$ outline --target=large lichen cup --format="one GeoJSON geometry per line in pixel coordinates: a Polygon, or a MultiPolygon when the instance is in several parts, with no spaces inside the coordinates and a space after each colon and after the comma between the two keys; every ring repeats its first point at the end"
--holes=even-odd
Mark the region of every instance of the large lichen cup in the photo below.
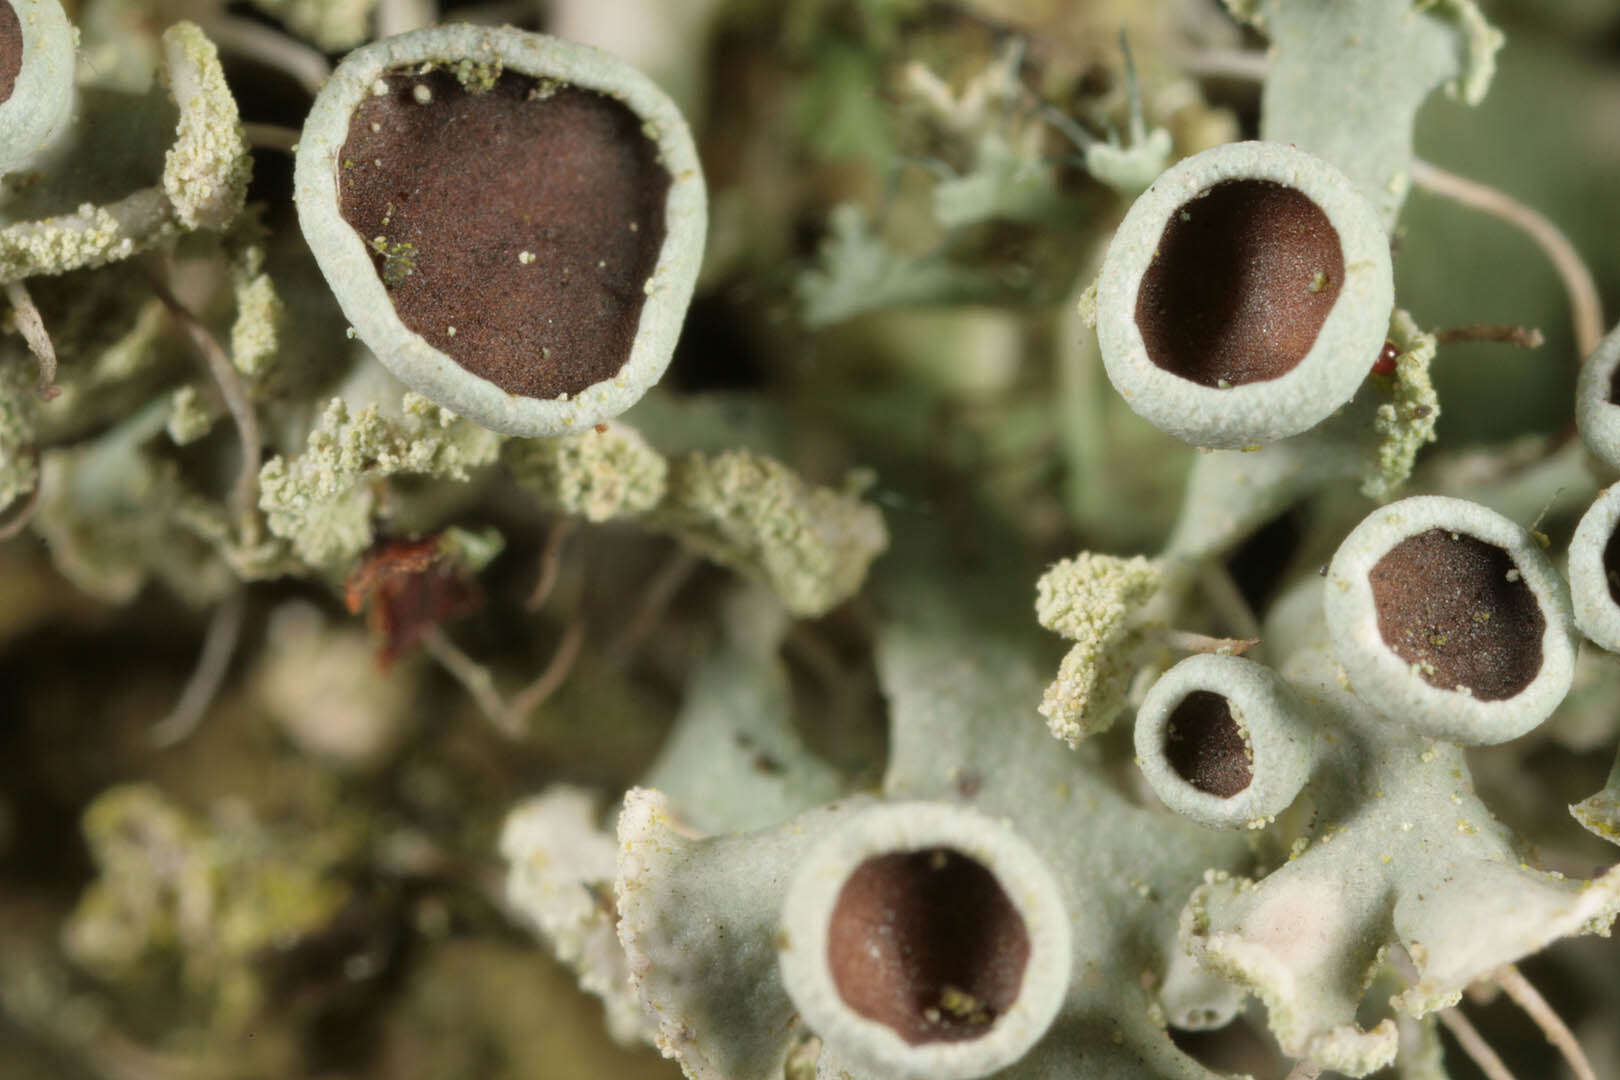
{"type": "Polygon", "coordinates": [[[990,1074],[1020,1059],[1050,1026],[1067,988],[1071,961],[1069,920],[1055,881],[1043,860],[1009,827],[974,811],[941,803],[889,804],[863,812],[835,829],[805,858],[788,889],[778,942],[783,985],[807,1024],[840,1059],[897,1080],[965,1080],[990,1074]]]}
{"type": "Polygon", "coordinates": [[[0,175],[19,169],[50,145],[68,123],[73,108],[76,34],[57,0],[0,0],[0,175]]]}
{"type": "Polygon", "coordinates": [[[1575,642],[1569,596],[1563,580],[1529,531],[1481,505],[1441,496],[1420,496],[1392,503],[1373,512],[1354,529],[1336,552],[1329,568],[1323,603],[1335,652],[1355,694],[1393,722],[1462,744],[1495,744],[1525,734],[1548,716],[1568,692],[1573,677],[1575,642]]]}
{"type": "Polygon", "coordinates": [[[1187,657],[1158,679],[1138,710],[1135,729],[1136,756],[1146,780],[1166,806],[1212,828],[1260,827],[1291,804],[1307,780],[1315,757],[1315,739],[1298,698],[1279,675],[1264,666],[1238,657],[1209,654],[1187,657]]]}
{"type": "Polygon", "coordinates": [[[1620,468],[1620,326],[1607,335],[1583,362],[1577,385],[1575,415],[1578,428],[1588,448],[1612,468],[1620,468]]]}
{"type": "Polygon", "coordinates": [[[1291,147],[1261,142],[1226,144],[1187,158],[1162,174],[1134,203],[1109,246],[1096,291],[1099,341],[1108,376],[1132,409],[1156,426],[1196,446],[1233,449],[1271,442],[1310,429],[1352,398],[1380,354],[1394,303],[1388,238],[1372,208],[1341,173],[1326,162],[1291,147]]]}
{"type": "Polygon", "coordinates": [[[302,230],[356,335],[408,386],[462,416],[511,435],[536,436],[583,429],[628,409],[660,376],[669,362],[694,287],[706,231],[706,199],[700,167],[687,125],[669,97],[638,71],[595,49],[523,31],[456,25],[411,32],[354,51],[336,69],[308,116],[297,153],[295,191],[302,230]]]}
{"type": "Polygon", "coordinates": [[[1604,490],[1583,516],[1571,541],[1568,557],[1568,576],[1576,625],[1587,638],[1610,652],[1620,652],[1620,483],[1604,490]]]}

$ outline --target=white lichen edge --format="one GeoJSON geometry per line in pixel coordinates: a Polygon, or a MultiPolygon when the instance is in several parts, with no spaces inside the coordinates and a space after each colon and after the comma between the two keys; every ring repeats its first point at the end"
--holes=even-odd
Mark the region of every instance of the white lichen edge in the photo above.
{"type": "Polygon", "coordinates": [[[617,937],[615,912],[592,889],[610,890],[617,871],[618,845],[614,834],[598,825],[597,797],[585,790],[569,785],[555,785],[539,795],[522,800],[509,812],[500,833],[499,852],[508,863],[505,892],[508,903],[551,946],[557,958],[579,976],[581,988],[602,999],[609,1033],[620,1043],[654,1042],[656,1028],[644,1012],[630,982],[627,959],[617,937]]]}
{"type": "Polygon", "coordinates": [[[0,107],[0,175],[21,167],[43,150],[65,129],[75,102],[75,53],[78,35],[57,0],[8,0],[19,21],[22,40],[20,67],[10,96],[0,107]]]}
{"type": "Polygon", "coordinates": [[[1575,417],[1580,434],[1590,451],[1611,467],[1620,468],[1620,405],[1610,402],[1611,388],[1616,369],[1620,364],[1620,327],[1615,327],[1583,362],[1577,383],[1575,417]]]}
{"type": "Polygon", "coordinates": [[[649,78],[610,55],[587,46],[509,28],[450,25],[411,32],[358,49],[345,57],[317,98],[306,121],[297,150],[294,184],[301,229],[342,309],[358,335],[400,380],[440,405],[498,432],[527,437],[579,431],[623,412],[656,383],[669,363],[697,279],[707,228],[706,194],[700,165],[687,124],[674,103],[649,78]],[[350,117],[378,78],[400,67],[461,61],[499,64],[506,70],[595,91],[619,100],[643,121],[643,130],[657,143],[660,161],[671,177],[665,208],[666,236],[644,290],[646,297],[629,357],[618,373],[566,398],[539,399],[513,394],[472,373],[405,326],[398,317],[365,240],[341,216],[338,198],[339,155],[348,135],[350,117]]]}
{"type": "Polygon", "coordinates": [[[782,908],[778,946],[782,983],[807,1026],[843,1059],[892,1080],[969,1080],[987,1075],[1018,1061],[1047,1031],[1064,999],[1070,976],[1071,931],[1061,892],[1044,860],[1009,826],[967,808],[932,802],[907,802],[873,807],[840,824],[807,854],[790,883],[782,908]],[[981,1037],[968,1040],[912,1045],[887,1025],[858,1014],[844,1003],[827,964],[829,923],[836,903],[850,874],[867,859],[889,853],[921,850],[946,847],[977,861],[994,876],[1023,919],[1031,947],[1016,1000],[981,1037]]]}
{"type": "Polygon", "coordinates": [[[1132,206],[1110,244],[1097,287],[1098,338],[1109,379],[1132,409],[1153,425],[1195,446],[1235,449],[1271,442],[1305,431],[1328,417],[1354,395],[1380,353],[1394,305],[1389,240],[1374,211],[1343,174],[1322,160],[1288,146],[1252,141],[1222,145],[1185,159],[1162,174],[1132,206]],[[1187,201],[1220,182],[1245,179],[1272,181],[1299,190],[1317,204],[1339,235],[1345,276],[1337,298],[1307,355],[1289,372],[1277,378],[1227,388],[1203,387],[1153,363],[1135,318],[1141,280],[1154,259],[1168,221],[1187,201]]]}
{"type": "Polygon", "coordinates": [[[1313,729],[1301,714],[1303,705],[1281,677],[1265,666],[1234,656],[1201,653],[1182,660],[1157,680],[1136,714],[1135,753],[1144,778],[1167,807],[1211,828],[1261,827],[1291,804],[1308,779],[1315,757],[1313,729]],[[1244,790],[1228,798],[1195,788],[1175,770],[1164,754],[1170,718],[1177,706],[1190,694],[1203,689],[1223,696],[1249,747],[1252,780],[1244,790]]]}
{"type": "Polygon", "coordinates": [[[1570,544],[1568,555],[1568,577],[1575,622],[1580,631],[1594,643],[1611,652],[1620,652],[1620,607],[1612,594],[1604,558],[1605,550],[1620,522],[1620,483],[1604,490],[1582,517],[1570,544]]]}
{"type": "Polygon", "coordinates": [[[1569,594],[1562,578],[1534,538],[1523,527],[1481,505],[1442,496],[1417,496],[1395,502],[1370,513],[1343,541],[1329,566],[1323,601],[1334,653],[1347,675],[1354,693],[1388,719],[1419,732],[1466,745],[1493,745],[1518,737],[1540,724],[1560,703],[1572,685],[1576,646],[1569,594]],[[1369,571],[1397,542],[1434,528],[1465,534],[1505,550],[1539,604],[1544,620],[1541,667],[1530,683],[1513,697],[1492,701],[1481,700],[1464,691],[1436,688],[1386,644],[1380,632],[1369,579],[1369,571]]]}

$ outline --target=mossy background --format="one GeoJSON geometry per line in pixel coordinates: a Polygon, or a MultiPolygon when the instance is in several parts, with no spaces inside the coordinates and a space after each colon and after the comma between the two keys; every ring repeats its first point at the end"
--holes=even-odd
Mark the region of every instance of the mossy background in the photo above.
{"type": "MultiPolygon", "coordinates": [[[[195,735],[175,747],[155,748],[148,733],[172,708],[198,656],[209,610],[158,579],[119,604],[78,589],[38,530],[0,545],[0,1078],[673,1078],[679,1071],[650,1050],[613,1046],[598,1005],[502,907],[497,831],[515,801],[561,779],[617,795],[648,768],[679,706],[686,673],[720,635],[720,608],[736,577],[629,523],[584,525],[566,546],[550,601],[538,614],[523,610],[555,515],[503,476],[468,484],[412,478],[387,489],[402,524],[498,529],[506,548],[478,577],[484,608],[449,629],[509,687],[541,670],[573,620],[585,626],[581,659],[517,742],[501,736],[443,669],[415,653],[380,675],[368,666],[330,700],[299,699],[271,628],[286,604],[313,605],[334,658],[365,655],[364,619],[346,612],[330,578],[310,573],[252,585],[230,675],[195,735]],[[319,755],[288,715],[388,729],[385,751],[361,765],[319,755]],[[86,811],[137,790],[152,797],[88,837],[86,811]],[[174,866],[195,868],[207,910],[181,918],[174,866]],[[154,841],[153,806],[187,824],[179,840],[154,841]],[[92,858],[111,849],[137,853],[123,878],[92,858]]],[[[876,470],[866,496],[900,530],[946,536],[963,566],[1006,565],[1012,606],[1030,607],[1041,567],[1078,550],[1151,551],[1170,529],[1192,452],[1131,415],[1086,354],[1073,304],[1126,201],[1087,177],[1054,132],[1039,144],[1052,181],[1030,217],[942,228],[929,211],[935,183],[978,167],[974,145],[944,133],[903,89],[903,66],[917,60],[959,90],[1017,43],[1028,91],[1097,132],[1125,116],[1117,32],[1126,25],[1154,117],[1175,130],[1178,153],[1256,130],[1257,90],[1239,79],[1205,78],[1184,112],[1158,113],[1188,27],[1211,42],[1255,45],[1212,0],[732,0],[716,3],[660,79],[684,92],[710,181],[713,221],[706,273],[664,386],[628,416],[663,454],[744,447],[777,455],[811,482],[836,485],[857,465],[876,470]],[[843,203],[896,260],[895,295],[950,300],[808,325],[805,276],[851,270],[824,246],[843,203]]],[[[1418,154],[1450,170],[1502,188],[1560,223],[1592,267],[1612,319],[1620,301],[1620,1],[1487,3],[1508,38],[1492,93],[1474,110],[1437,97],[1419,114],[1418,154]]],[[[1537,352],[1469,344],[1442,349],[1434,370],[1444,411],[1426,467],[1478,450],[1486,473],[1526,454],[1520,437],[1558,433],[1569,424],[1576,361],[1563,292],[1536,248],[1504,224],[1415,191],[1401,220],[1396,296],[1425,327],[1517,322],[1546,332],[1537,352]]],[[[1575,826],[1564,807],[1602,788],[1620,731],[1620,673],[1613,658],[1594,657],[1562,712],[1537,736],[1471,754],[1486,802],[1558,868],[1586,875],[1613,851],[1575,826]]],[[[860,787],[880,775],[886,747],[866,600],[859,597],[790,631],[785,648],[802,735],[860,787]]],[[[256,149],[250,202],[263,203],[269,266],[296,329],[275,360],[276,399],[311,406],[306,431],[351,359],[343,325],[297,237],[286,155],[256,149]]],[[[1583,938],[1522,965],[1610,1075],[1620,1075],[1620,948],[1583,938]]],[[[106,352],[98,336],[149,298],[140,277],[113,267],[33,283],[72,380],[106,352]]],[[[170,393],[195,367],[183,335],[166,325],[141,371],[83,379],[82,406],[41,437],[50,448],[98,445],[118,419],[170,393]]],[[[1297,506],[1254,535],[1229,564],[1254,599],[1337,544],[1343,511],[1297,506]]],[[[225,13],[269,25],[285,4],[171,0],[83,0],[65,5],[83,25],[121,28],[133,57],[173,20],[225,13]]],[[[1520,1077],[1554,1076],[1560,1066],[1535,1027],[1500,997],[1463,1006],[1520,1077]]],[[[262,64],[226,56],[226,72],[246,121],[297,126],[307,103],[296,86],[262,64]]],[[[1259,1014],[1181,1042],[1208,1064],[1282,1076],[1259,1014]]],[[[223,426],[191,449],[167,448],[189,484],[222,500],[223,426]]],[[[504,16],[543,30],[564,2],[503,5],[504,16]]],[[[1448,1042],[1452,1076],[1478,1075],[1448,1042]]],[[[1574,519],[1543,523],[1560,544],[1574,519]]],[[[475,15],[479,5],[446,4],[448,17],[475,15]]]]}

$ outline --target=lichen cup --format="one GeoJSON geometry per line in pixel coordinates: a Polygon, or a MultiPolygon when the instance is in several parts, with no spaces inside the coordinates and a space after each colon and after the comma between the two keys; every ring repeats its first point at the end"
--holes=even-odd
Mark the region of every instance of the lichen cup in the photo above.
{"type": "Polygon", "coordinates": [[[1158,679],[1136,713],[1135,745],[1138,764],[1155,793],[1169,808],[1211,828],[1261,827],[1291,804],[1307,780],[1315,758],[1315,739],[1301,702],[1280,676],[1262,665],[1238,657],[1209,654],[1187,657],[1158,679]]]}
{"type": "Polygon", "coordinates": [[[299,141],[294,192],[304,235],[355,332],[404,383],[448,409],[498,431],[525,437],[579,430],[623,412],[657,381],[669,362],[695,284],[707,225],[703,177],[687,125],[674,104],[645,76],[597,49],[518,30],[456,25],[417,30],[358,49],[343,60],[317,99],[299,141]]]}
{"type": "Polygon", "coordinates": [[[1589,449],[1612,468],[1620,468],[1620,377],[1620,326],[1607,335],[1583,362],[1577,384],[1575,417],[1581,436],[1589,449]]]}
{"type": "Polygon", "coordinates": [[[1580,631],[1594,643],[1611,652],[1620,652],[1620,533],[1620,483],[1604,490],[1583,516],[1571,541],[1568,556],[1568,576],[1575,622],[1580,631]]]}
{"type": "Polygon", "coordinates": [[[0,175],[20,169],[51,144],[68,123],[73,109],[76,33],[57,0],[0,0],[0,175]]]}
{"type": "Polygon", "coordinates": [[[1201,447],[1233,449],[1259,445],[1300,433],[1325,419],[1351,398],[1380,354],[1394,302],[1388,239],[1375,212],[1345,176],[1324,161],[1288,146],[1259,142],[1226,144],[1187,158],[1163,173],[1133,204],[1110,244],[1097,286],[1097,320],[1100,347],[1109,378],[1133,410],[1161,429],[1201,447]]]}
{"type": "Polygon", "coordinates": [[[782,982],[805,1022],[842,1059],[894,1080],[961,1080],[988,1075],[1019,1060],[1051,1025],[1068,987],[1071,959],[1070,925],[1057,884],[1042,858],[1008,826],[969,809],[941,803],[914,802],[875,806],[835,828],[803,861],[788,888],[778,936],[782,982]]]}
{"type": "Polygon", "coordinates": [[[1375,510],[1350,533],[1331,560],[1325,585],[1324,608],[1335,654],[1348,676],[1352,691],[1388,719],[1418,731],[1466,745],[1493,745],[1526,733],[1551,714],[1569,690],[1574,671],[1575,639],[1568,589],[1539,544],[1522,526],[1478,504],[1439,496],[1417,496],[1375,510]]]}

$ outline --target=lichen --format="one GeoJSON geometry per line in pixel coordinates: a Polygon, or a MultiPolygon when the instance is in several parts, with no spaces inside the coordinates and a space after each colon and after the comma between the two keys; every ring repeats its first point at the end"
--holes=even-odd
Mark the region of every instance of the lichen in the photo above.
{"type": "Polygon", "coordinates": [[[507,441],[502,454],[502,462],[522,487],[536,495],[544,504],[564,513],[596,522],[641,515],[656,506],[664,498],[667,462],[631,427],[615,422],[579,435],[507,441]]]}
{"type": "Polygon", "coordinates": [[[267,14],[282,21],[294,32],[310,40],[325,52],[341,52],[361,43],[369,36],[373,14],[379,0],[252,0],[255,7],[267,14]]]}
{"type": "Polygon", "coordinates": [[[1088,736],[1107,729],[1126,705],[1126,691],[1135,672],[1136,653],[1145,639],[1145,626],[1132,622],[1164,583],[1161,567],[1143,557],[1123,558],[1088,553],[1057,563],[1039,580],[1035,614],[1041,625],[1077,643],[1064,656],[1055,680],[1047,687],[1039,708],[1055,736],[1075,746],[1088,736]]]}
{"type": "Polygon", "coordinates": [[[286,308],[274,281],[264,269],[265,252],[261,245],[246,245],[233,262],[231,271],[236,314],[230,330],[229,350],[233,366],[243,375],[256,381],[265,379],[274,368],[275,360],[282,343],[282,323],[286,308]]]}
{"type": "Polygon", "coordinates": [[[467,481],[473,470],[495,463],[502,437],[456,417],[416,394],[406,393],[398,420],[386,418],[375,404],[353,413],[341,398],[333,398],[308,437],[303,452],[290,460],[279,456],[266,461],[259,476],[260,504],[272,534],[290,540],[299,556],[316,569],[339,570],[373,542],[378,508],[377,482],[399,474],[467,481]]]}
{"type": "Polygon", "coordinates": [[[252,167],[236,103],[227,84],[215,46],[196,25],[182,22],[166,31],[163,39],[168,79],[180,114],[175,143],[166,156],[162,185],[182,229],[220,229],[230,224],[243,208],[252,167]]]}
{"type": "Polygon", "coordinates": [[[221,809],[213,820],[199,821],[151,785],[110,787],[84,813],[84,835],[98,874],[65,927],[64,946],[75,962],[105,981],[155,976],[165,962],[177,963],[186,992],[204,1003],[209,1025],[223,1033],[242,1033],[266,1000],[267,987],[255,959],[270,947],[284,947],[328,924],[350,896],[348,887],[333,876],[333,869],[355,853],[359,835],[352,827],[300,833],[265,825],[238,807],[221,809]]]}
{"type": "Polygon", "coordinates": [[[738,451],[712,455],[694,453],[670,463],[667,498],[647,517],[653,527],[672,532],[684,543],[712,560],[766,581],[795,615],[813,616],[825,613],[858,590],[872,561],[887,547],[888,538],[881,514],[848,486],[843,490],[809,485],[783,464],[761,455],[738,451]]]}
{"type": "MultiPolygon", "coordinates": [[[[1435,335],[1422,332],[1407,312],[1398,310],[1391,317],[1391,338],[1398,350],[1389,401],[1378,404],[1373,426],[1379,437],[1375,458],[1362,481],[1361,492],[1374,500],[1386,499],[1401,488],[1410,476],[1418,453],[1423,447],[1435,441],[1440,406],[1429,371],[1436,349],[1435,335]]],[[[1383,392],[1381,382],[1374,389],[1383,392]]]]}

